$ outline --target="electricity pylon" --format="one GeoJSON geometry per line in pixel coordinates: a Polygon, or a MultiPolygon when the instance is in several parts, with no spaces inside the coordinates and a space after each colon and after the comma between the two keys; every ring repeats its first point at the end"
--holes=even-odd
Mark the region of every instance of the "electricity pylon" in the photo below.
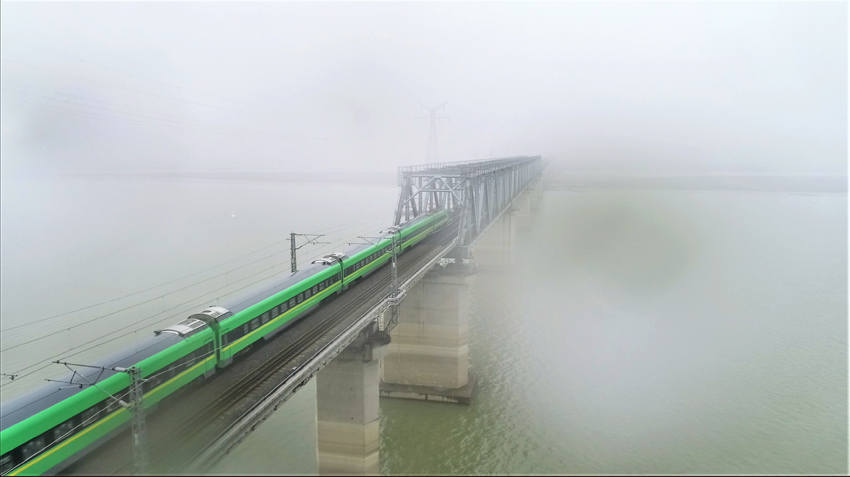
{"type": "MultiPolygon", "coordinates": [[[[429,134],[427,146],[427,150],[426,163],[437,163],[439,159],[437,142],[436,121],[438,119],[451,119],[447,116],[441,116],[439,117],[436,115],[437,111],[444,107],[447,103],[447,101],[434,108],[430,108],[421,103],[419,104],[429,112],[428,118],[429,120],[429,134]]],[[[422,119],[426,117],[418,117],[422,119]]]]}

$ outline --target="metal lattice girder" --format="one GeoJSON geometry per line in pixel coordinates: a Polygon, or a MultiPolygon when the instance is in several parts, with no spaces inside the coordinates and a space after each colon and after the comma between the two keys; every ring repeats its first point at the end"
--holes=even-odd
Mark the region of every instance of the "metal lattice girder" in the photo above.
{"type": "Polygon", "coordinates": [[[459,246],[463,248],[472,244],[481,232],[501,213],[542,169],[541,156],[517,156],[513,157],[469,161],[426,164],[399,168],[399,179],[400,193],[395,218],[395,226],[414,219],[422,214],[441,209],[460,215],[459,246]]]}

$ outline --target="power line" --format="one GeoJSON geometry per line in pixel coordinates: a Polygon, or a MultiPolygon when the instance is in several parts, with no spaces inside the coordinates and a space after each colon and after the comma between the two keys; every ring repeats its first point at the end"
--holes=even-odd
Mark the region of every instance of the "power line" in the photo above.
{"type": "MultiPolygon", "coordinates": [[[[25,323],[7,328],[1,331],[6,332],[34,325],[81,311],[128,298],[131,296],[143,293],[193,277],[197,276],[223,266],[243,259],[252,255],[284,243],[290,241],[287,237],[271,244],[238,257],[218,264],[214,266],[192,274],[142,290],[131,293],[115,298],[52,316],[30,321],[25,323]]],[[[118,311],[122,311],[161,298],[182,289],[159,295],[149,300],[143,301],[124,309],[118,311]]],[[[256,261],[229,270],[212,278],[219,277],[232,271],[235,271],[258,262],[256,261]]],[[[193,286],[208,281],[208,279],[194,283],[190,286],[193,286]]],[[[368,217],[375,214],[370,214],[363,217],[368,217]]],[[[357,225],[368,222],[359,222],[357,225]]]]}
{"type": "Polygon", "coordinates": [[[55,335],[69,331],[79,327],[88,325],[100,320],[135,307],[141,304],[148,303],[162,298],[168,295],[191,288],[197,285],[220,277],[226,275],[231,272],[266,260],[268,257],[263,257],[255,261],[244,265],[237,268],[209,278],[191,284],[163,295],[157,296],[143,302],[118,310],[106,314],[86,321],[86,322],[64,328],[48,334],[42,335],[36,338],[7,347],[1,351],[6,352],[34,342],[40,341],[55,335]]]}
{"type": "MultiPolygon", "coordinates": [[[[421,103],[419,104],[428,111],[429,115],[428,117],[429,121],[429,135],[427,147],[426,162],[429,163],[435,163],[439,162],[438,154],[437,139],[436,122],[438,118],[436,115],[437,111],[444,107],[447,103],[447,101],[436,107],[430,108],[421,103]]],[[[439,117],[439,119],[448,119],[448,117],[439,117]]]]}
{"type": "MultiPolygon", "coordinates": [[[[105,338],[118,332],[123,331],[138,323],[147,321],[163,314],[168,310],[163,311],[145,318],[138,322],[125,326],[82,344],[52,356],[46,359],[52,359],[78,349],[82,347],[105,338]]],[[[123,335],[115,337],[103,342],[66,356],[66,358],[72,357],[122,338],[143,329],[149,325],[146,325],[130,331],[123,335]]],[[[26,377],[31,375],[50,366],[51,362],[26,374],[21,373],[38,365],[38,362],[18,370],[15,374],[21,377],[26,377]]],[[[228,286],[204,293],[171,308],[172,310],[197,300],[207,295],[223,290],[228,286]]],[[[227,292],[226,294],[231,294],[262,282],[279,273],[277,272],[242,287],[238,289],[227,292]]],[[[160,319],[157,323],[174,318],[191,310],[198,305],[193,305],[189,309],[176,313],[164,319],[160,319]]],[[[269,271],[282,266],[283,263],[271,267],[269,271]]],[[[1,389],[12,382],[8,382],[0,386],[1,389]]],[[[89,323],[87,322],[76,326],[82,326],[89,323]]]]}

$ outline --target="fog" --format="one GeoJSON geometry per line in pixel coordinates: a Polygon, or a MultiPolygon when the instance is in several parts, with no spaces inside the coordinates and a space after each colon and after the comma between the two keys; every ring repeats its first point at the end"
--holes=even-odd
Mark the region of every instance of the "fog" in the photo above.
{"type": "MultiPolygon", "coordinates": [[[[0,20],[0,322],[0,398],[4,425],[47,404],[46,398],[76,382],[53,382],[69,370],[52,360],[96,364],[144,345],[153,334],[213,305],[237,311],[235,329],[254,337],[228,337],[229,349],[277,326],[293,326],[268,345],[239,352],[230,370],[174,402],[207,413],[204,399],[222,401],[226,388],[279,349],[331,322],[329,306],[307,317],[275,290],[291,290],[315,258],[372,243],[392,226],[399,195],[395,168],[429,161],[429,108],[437,108],[438,162],[523,155],[543,157],[548,167],[495,221],[487,211],[484,236],[469,247],[475,266],[455,264],[412,285],[400,310],[396,349],[408,347],[460,384],[466,372],[476,390],[470,406],[384,400],[365,434],[379,443],[333,446],[365,449],[386,475],[746,474],[847,474],[847,2],[304,2],[147,2],[2,2],[0,20]],[[276,295],[275,308],[257,316],[233,307],[276,295]]],[[[319,471],[319,397],[323,388],[312,381],[211,473],[314,474],[319,471]]],[[[72,423],[57,412],[53,430],[30,425],[13,455],[4,449],[0,467],[32,473],[49,461],[23,463],[25,452],[55,452],[38,441],[72,423]]],[[[132,460],[130,443],[116,438],[61,472],[112,473],[132,460]]],[[[380,275],[356,283],[349,269],[337,305],[354,319],[369,298],[381,299],[380,275]]],[[[457,235],[452,222],[399,257],[401,279],[457,235]]],[[[187,425],[178,406],[165,404],[151,417],[150,437],[187,425]]],[[[321,284],[321,299],[314,285],[300,311],[330,300],[331,285],[321,284]]],[[[181,369],[174,365],[147,375],[148,389],[181,369]]],[[[377,406],[378,376],[369,370],[370,397],[351,400],[377,406]]],[[[188,369],[153,391],[182,387],[188,369]]],[[[189,369],[223,364],[219,351],[189,369]]]]}
{"type": "Polygon", "coordinates": [[[847,129],[847,7],[845,2],[763,2],[367,3],[102,3],[2,3],[2,173],[5,178],[60,173],[179,171],[348,171],[393,172],[398,165],[425,163],[428,126],[423,107],[448,102],[437,125],[441,162],[521,154],[540,154],[561,168],[606,171],[846,175],[847,129]]]}

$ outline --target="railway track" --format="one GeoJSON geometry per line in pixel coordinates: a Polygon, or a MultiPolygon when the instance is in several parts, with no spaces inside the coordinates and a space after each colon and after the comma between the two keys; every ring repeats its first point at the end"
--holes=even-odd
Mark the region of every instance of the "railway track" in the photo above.
{"type": "MultiPolygon", "coordinates": [[[[274,380],[283,383],[298,371],[299,367],[286,370],[286,365],[321,337],[342,322],[354,310],[385,297],[391,285],[389,277],[380,277],[372,283],[355,283],[351,286],[357,290],[356,298],[347,306],[335,312],[306,331],[303,336],[283,348],[228,388],[220,395],[200,408],[176,427],[177,431],[150,452],[150,456],[178,456],[178,462],[159,461],[167,468],[150,470],[154,472],[177,473],[187,463],[202,452],[212,439],[208,437],[198,438],[203,434],[208,436],[211,431],[218,436],[225,432],[229,424],[226,414],[237,404],[277,375],[285,371],[287,375],[274,380]],[[215,429],[217,423],[226,429],[215,429]],[[386,294],[380,295],[381,290],[386,290],[386,294]]],[[[405,252],[399,263],[399,275],[407,274],[432,253],[434,246],[445,245],[457,232],[455,218],[441,230],[405,252]]],[[[115,471],[113,475],[132,473],[132,460],[126,462],[115,471]]],[[[325,301],[309,314],[314,313],[338,297],[325,301]]],[[[380,273],[383,267],[375,273],[380,273]]]]}

